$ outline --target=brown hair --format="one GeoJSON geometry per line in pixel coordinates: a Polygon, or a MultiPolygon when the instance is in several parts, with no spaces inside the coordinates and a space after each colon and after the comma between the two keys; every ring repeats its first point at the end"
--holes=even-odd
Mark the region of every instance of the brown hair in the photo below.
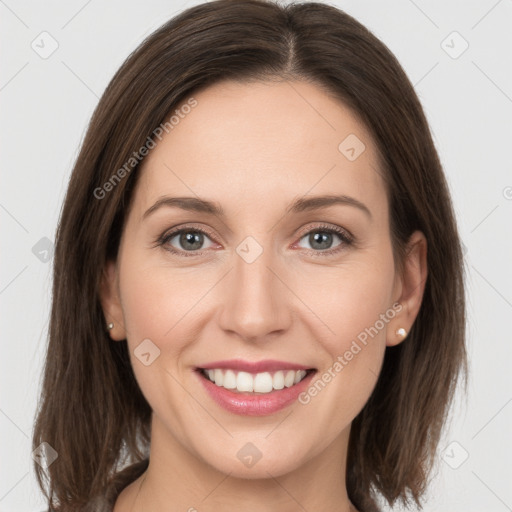
{"type": "Polygon", "coordinates": [[[118,492],[146,469],[148,463],[151,409],[140,390],[131,368],[126,342],[112,343],[105,329],[105,320],[98,296],[105,261],[116,258],[121,232],[138,175],[136,166],[100,200],[95,193],[143,145],[168,114],[194,92],[222,80],[306,80],[321,87],[351,108],[367,126],[378,148],[390,206],[390,227],[396,265],[400,271],[408,238],[415,229],[423,232],[428,242],[428,275],[421,308],[406,341],[386,350],[382,371],[371,397],[351,426],[346,483],[350,500],[363,512],[376,512],[379,493],[392,505],[396,500],[408,504],[411,496],[419,507],[460,374],[466,377],[464,270],[462,252],[448,187],[420,102],[400,64],[384,44],[356,20],[335,7],[315,2],[283,5],[262,0],[215,0],[187,9],[149,36],[117,71],[96,107],[72,173],[56,234],[53,274],[53,300],[41,395],[33,435],[33,449],[46,441],[58,454],[58,459],[45,470],[35,463],[36,476],[50,506],[62,512],[81,510],[93,497],[106,495],[112,503],[118,492]]]}

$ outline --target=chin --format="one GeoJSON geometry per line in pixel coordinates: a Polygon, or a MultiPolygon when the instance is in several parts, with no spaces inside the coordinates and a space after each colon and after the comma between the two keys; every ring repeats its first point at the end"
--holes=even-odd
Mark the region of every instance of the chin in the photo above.
{"type": "Polygon", "coordinates": [[[278,446],[268,446],[265,448],[257,448],[258,440],[254,443],[249,441],[241,443],[235,443],[242,446],[240,448],[236,448],[231,452],[232,456],[226,455],[225,451],[221,457],[210,453],[203,460],[220,472],[225,474],[229,474],[230,477],[244,479],[267,479],[273,477],[277,477],[291,472],[297,469],[305,458],[299,458],[296,450],[291,452],[294,454],[288,454],[278,446]]]}

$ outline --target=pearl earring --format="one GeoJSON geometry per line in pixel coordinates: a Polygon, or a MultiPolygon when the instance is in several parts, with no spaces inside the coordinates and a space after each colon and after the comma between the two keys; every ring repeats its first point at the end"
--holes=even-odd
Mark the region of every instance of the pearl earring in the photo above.
{"type": "Polygon", "coordinates": [[[403,328],[399,328],[396,332],[397,335],[402,337],[406,337],[407,335],[407,331],[403,328]]]}
{"type": "Polygon", "coordinates": [[[107,328],[110,330],[113,329],[114,325],[115,324],[111,322],[107,324],[107,328]]]}

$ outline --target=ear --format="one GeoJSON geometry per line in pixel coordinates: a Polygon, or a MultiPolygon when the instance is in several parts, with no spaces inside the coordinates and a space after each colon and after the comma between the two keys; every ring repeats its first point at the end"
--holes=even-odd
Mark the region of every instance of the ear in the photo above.
{"type": "Polygon", "coordinates": [[[116,262],[112,261],[108,261],[105,266],[103,272],[100,287],[100,299],[106,323],[105,327],[108,331],[111,339],[118,341],[126,339],[126,332],[124,324],[124,317],[121,305],[118,278],[118,272],[116,262]],[[107,326],[109,323],[113,323],[113,328],[108,330],[107,326]]]}
{"type": "Polygon", "coordinates": [[[389,323],[386,346],[396,346],[408,337],[396,333],[398,329],[403,328],[408,333],[412,327],[420,309],[423,297],[428,272],[427,269],[427,241],[424,235],[421,231],[415,231],[411,236],[407,246],[403,272],[402,276],[397,276],[394,293],[395,301],[401,304],[402,308],[398,314],[389,323]]]}

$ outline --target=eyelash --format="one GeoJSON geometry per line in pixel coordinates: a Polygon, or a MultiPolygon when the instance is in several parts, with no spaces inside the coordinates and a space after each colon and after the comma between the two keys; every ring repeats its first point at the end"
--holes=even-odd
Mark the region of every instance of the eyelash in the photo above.
{"type": "MultiPolygon", "coordinates": [[[[337,227],[333,227],[325,225],[320,225],[300,235],[299,241],[306,236],[316,232],[334,234],[338,235],[343,243],[333,249],[319,250],[312,249],[308,251],[313,257],[326,257],[340,252],[349,246],[354,245],[355,240],[353,236],[345,230],[337,227]]],[[[191,226],[183,227],[161,235],[156,242],[156,246],[160,246],[171,253],[183,257],[188,257],[201,256],[204,252],[177,250],[171,246],[164,247],[169,241],[177,235],[186,232],[200,233],[207,236],[214,241],[213,235],[208,231],[202,228],[191,226]]]]}

